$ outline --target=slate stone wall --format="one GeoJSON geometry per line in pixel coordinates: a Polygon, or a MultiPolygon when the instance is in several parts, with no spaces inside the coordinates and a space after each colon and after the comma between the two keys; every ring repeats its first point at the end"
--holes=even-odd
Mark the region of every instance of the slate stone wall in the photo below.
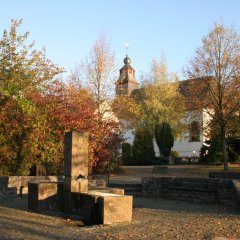
{"type": "MultiPolygon", "coordinates": [[[[31,181],[50,181],[52,182],[63,181],[63,176],[0,176],[0,200],[4,198],[11,198],[11,197],[15,198],[21,194],[19,193],[25,194],[29,193],[28,192],[28,182],[31,181]]],[[[104,175],[105,176],[99,175],[95,176],[89,176],[89,188],[102,187],[106,187],[107,183],[107,177],[104,175]]]]}
{"type": "Polygon", "coordinates": [[[239,209],[240,209],[240,181],[238,180],[234,180],[231,182],[233,182],[235,190],[235,194],[233,196],[233,206],[239,209]]]}
{"type": "Polygon", "coordinates": [[[240,172],[223,171],[222,171],[220,172],[209,172],[209,178],[217,178],[232,179],[240,179],[240,172]]]}
{"type": "Polygon", "coordinates": [[[145,196],[158,197],[162,197],[171,199],[175,199],[194,202],[218,204],[239,207],[240,209],[240,181],[235,180],[235,181],[225,179],[197,178],[173,177],[146,177],[142,179],[142,195],[145,196]]]}
{"type": "Polygon", "coordinates": [[[28,190],[28,182],[31,181],[62,181],[63,177],[61,176],[0,176],[0,199],[8,197],[17,197],[17,195],[22,194],[27,194],[28,190]]]}

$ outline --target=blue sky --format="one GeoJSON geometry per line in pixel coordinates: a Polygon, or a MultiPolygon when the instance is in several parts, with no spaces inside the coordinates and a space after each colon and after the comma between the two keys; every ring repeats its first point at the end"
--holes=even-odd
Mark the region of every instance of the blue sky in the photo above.
{"type": "Polygon", "coordinates": [[[102,31],[106,32],[111,39],[112,47],[115,52],[116,57],[117,69],[123,65],[122,61],[125,55],[125,51],[124,42],[130,42],[129,53],[132,60],[132,66],[135,68],[137,77],[143,72],[149,71],[151,62],[153,58],[159,59],[162,53],[166,56],[169,70],[181,73],[182,68],[187,65],[189,57],[193,56],[195,49],[200,46],[202,37],[207,34],[215,22],[221,21],[228,26],[233,26],[240,34],[240,0],[129,0],[116,1],[118,0],[64,0],[0,0],[0,31],[2,36],[3,29],[9,29],[11,18],[18,19],[23,18],[23,23],[20,29],[21,32],[30,31],[30,39],[35,40],[38,47],[45,46],[47,50],[48,57],[67,71],[77,63],[81,62],[89,52],[95,40],[102,31]]]}

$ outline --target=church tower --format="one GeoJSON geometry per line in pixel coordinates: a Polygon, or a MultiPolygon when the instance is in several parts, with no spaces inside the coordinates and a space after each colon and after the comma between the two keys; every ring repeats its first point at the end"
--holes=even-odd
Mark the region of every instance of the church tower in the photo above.
{"type": "Polygon", "coordinates": [[[138,88],[138,84],[135,77],[135,71],[131,66],[131,59],[130,59],[127,54],[126,57],[124,59],[124,64],[125,64],[120,70],[120,74],[119,78],[116,83],[116,95],[126,95],[130,96],[132,91],[138,88]]]}

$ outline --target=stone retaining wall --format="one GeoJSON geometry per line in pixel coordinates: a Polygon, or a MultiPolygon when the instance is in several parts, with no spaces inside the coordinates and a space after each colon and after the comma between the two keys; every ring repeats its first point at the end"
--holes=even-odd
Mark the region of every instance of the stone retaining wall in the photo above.
{"type": "Polygon", "coordinates": [[[166,166],[153,166],[153,171],[151,172],[156,173],[168,173],[168,167],[166,166]]]}
{"type": "Polygon", "coordinates": [[[61,181],[63,180],[63,176],[0,176],[0,200],[1,198],[12,197],[16,197],[19,193],[26,194],[28,193],[28,182],[31,181],[61,181]]]}
{"type": "MultiPolygon", "coordinates": [[[[31,181],[50,181],[54,182],[59,181],[63,181],[63,176],[0,176],[0,199],[10,197],[17,197],[20,193],[25,194],[29,193],[28,192],[28,182],[31,181]]],[[[107,183],[107,177],[105,176],[98,175],[96,176],[89,176],[89,186],[90,188],[101,187],[106,187],[107,183]]]]}
{"type": "Polygon", "coordinates": [[[223,171],[222,171],[220,172],[209,172],[209,178],[217,178],[232,179],[240,179],[240,172],[223,171]]]}
{"type": "Polygon", "coordinates": [[[240,208],[240,181],[234,181],[226,179],[197,178],[173,177],[146,177],[142,179],[142,192],[143,196],[159,197],[163,197],[171,199],[175,199],[194,202],[207,203],[226,205],[234,206],[240,208]]]}
{"type": "Polygon", "coordinates": [[[235,190],[235,194],[233,196],[233,206],[240,209],[240,181],[238,180],[232,180],[232,181],[234,185],[235,190]]]}

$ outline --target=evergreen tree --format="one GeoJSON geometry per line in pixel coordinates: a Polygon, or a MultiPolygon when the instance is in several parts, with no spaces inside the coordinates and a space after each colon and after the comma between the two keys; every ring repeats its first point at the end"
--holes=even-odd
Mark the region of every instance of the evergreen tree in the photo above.
{"type": "Polygon", "coordinates": [[[124,165],[132,165],[132,147],[130,143],[124,142],[122,145],[122,161],[124,165]]]}
{"type": "Polygon", "coordinates": [[[169,157],[171,152],[171,148],[173,147],[174,143],[174,137],[172,131],[172,130],[169,124],[165,122],[161,123],[163,124],[157,124],[155,128],[155,134],[156,142],[159,148],[161,154],[165,157],[169,157]]]}
{"type": "Polygon", "coordinates": [[[133,158],[133,160],[136,164],[143,165],[150,163],[154,160],[155,156],[153,142],[152,133],[148,130],[150,129],[140,128],[136,130],[136,132],[132,148],[133,158]]]}

